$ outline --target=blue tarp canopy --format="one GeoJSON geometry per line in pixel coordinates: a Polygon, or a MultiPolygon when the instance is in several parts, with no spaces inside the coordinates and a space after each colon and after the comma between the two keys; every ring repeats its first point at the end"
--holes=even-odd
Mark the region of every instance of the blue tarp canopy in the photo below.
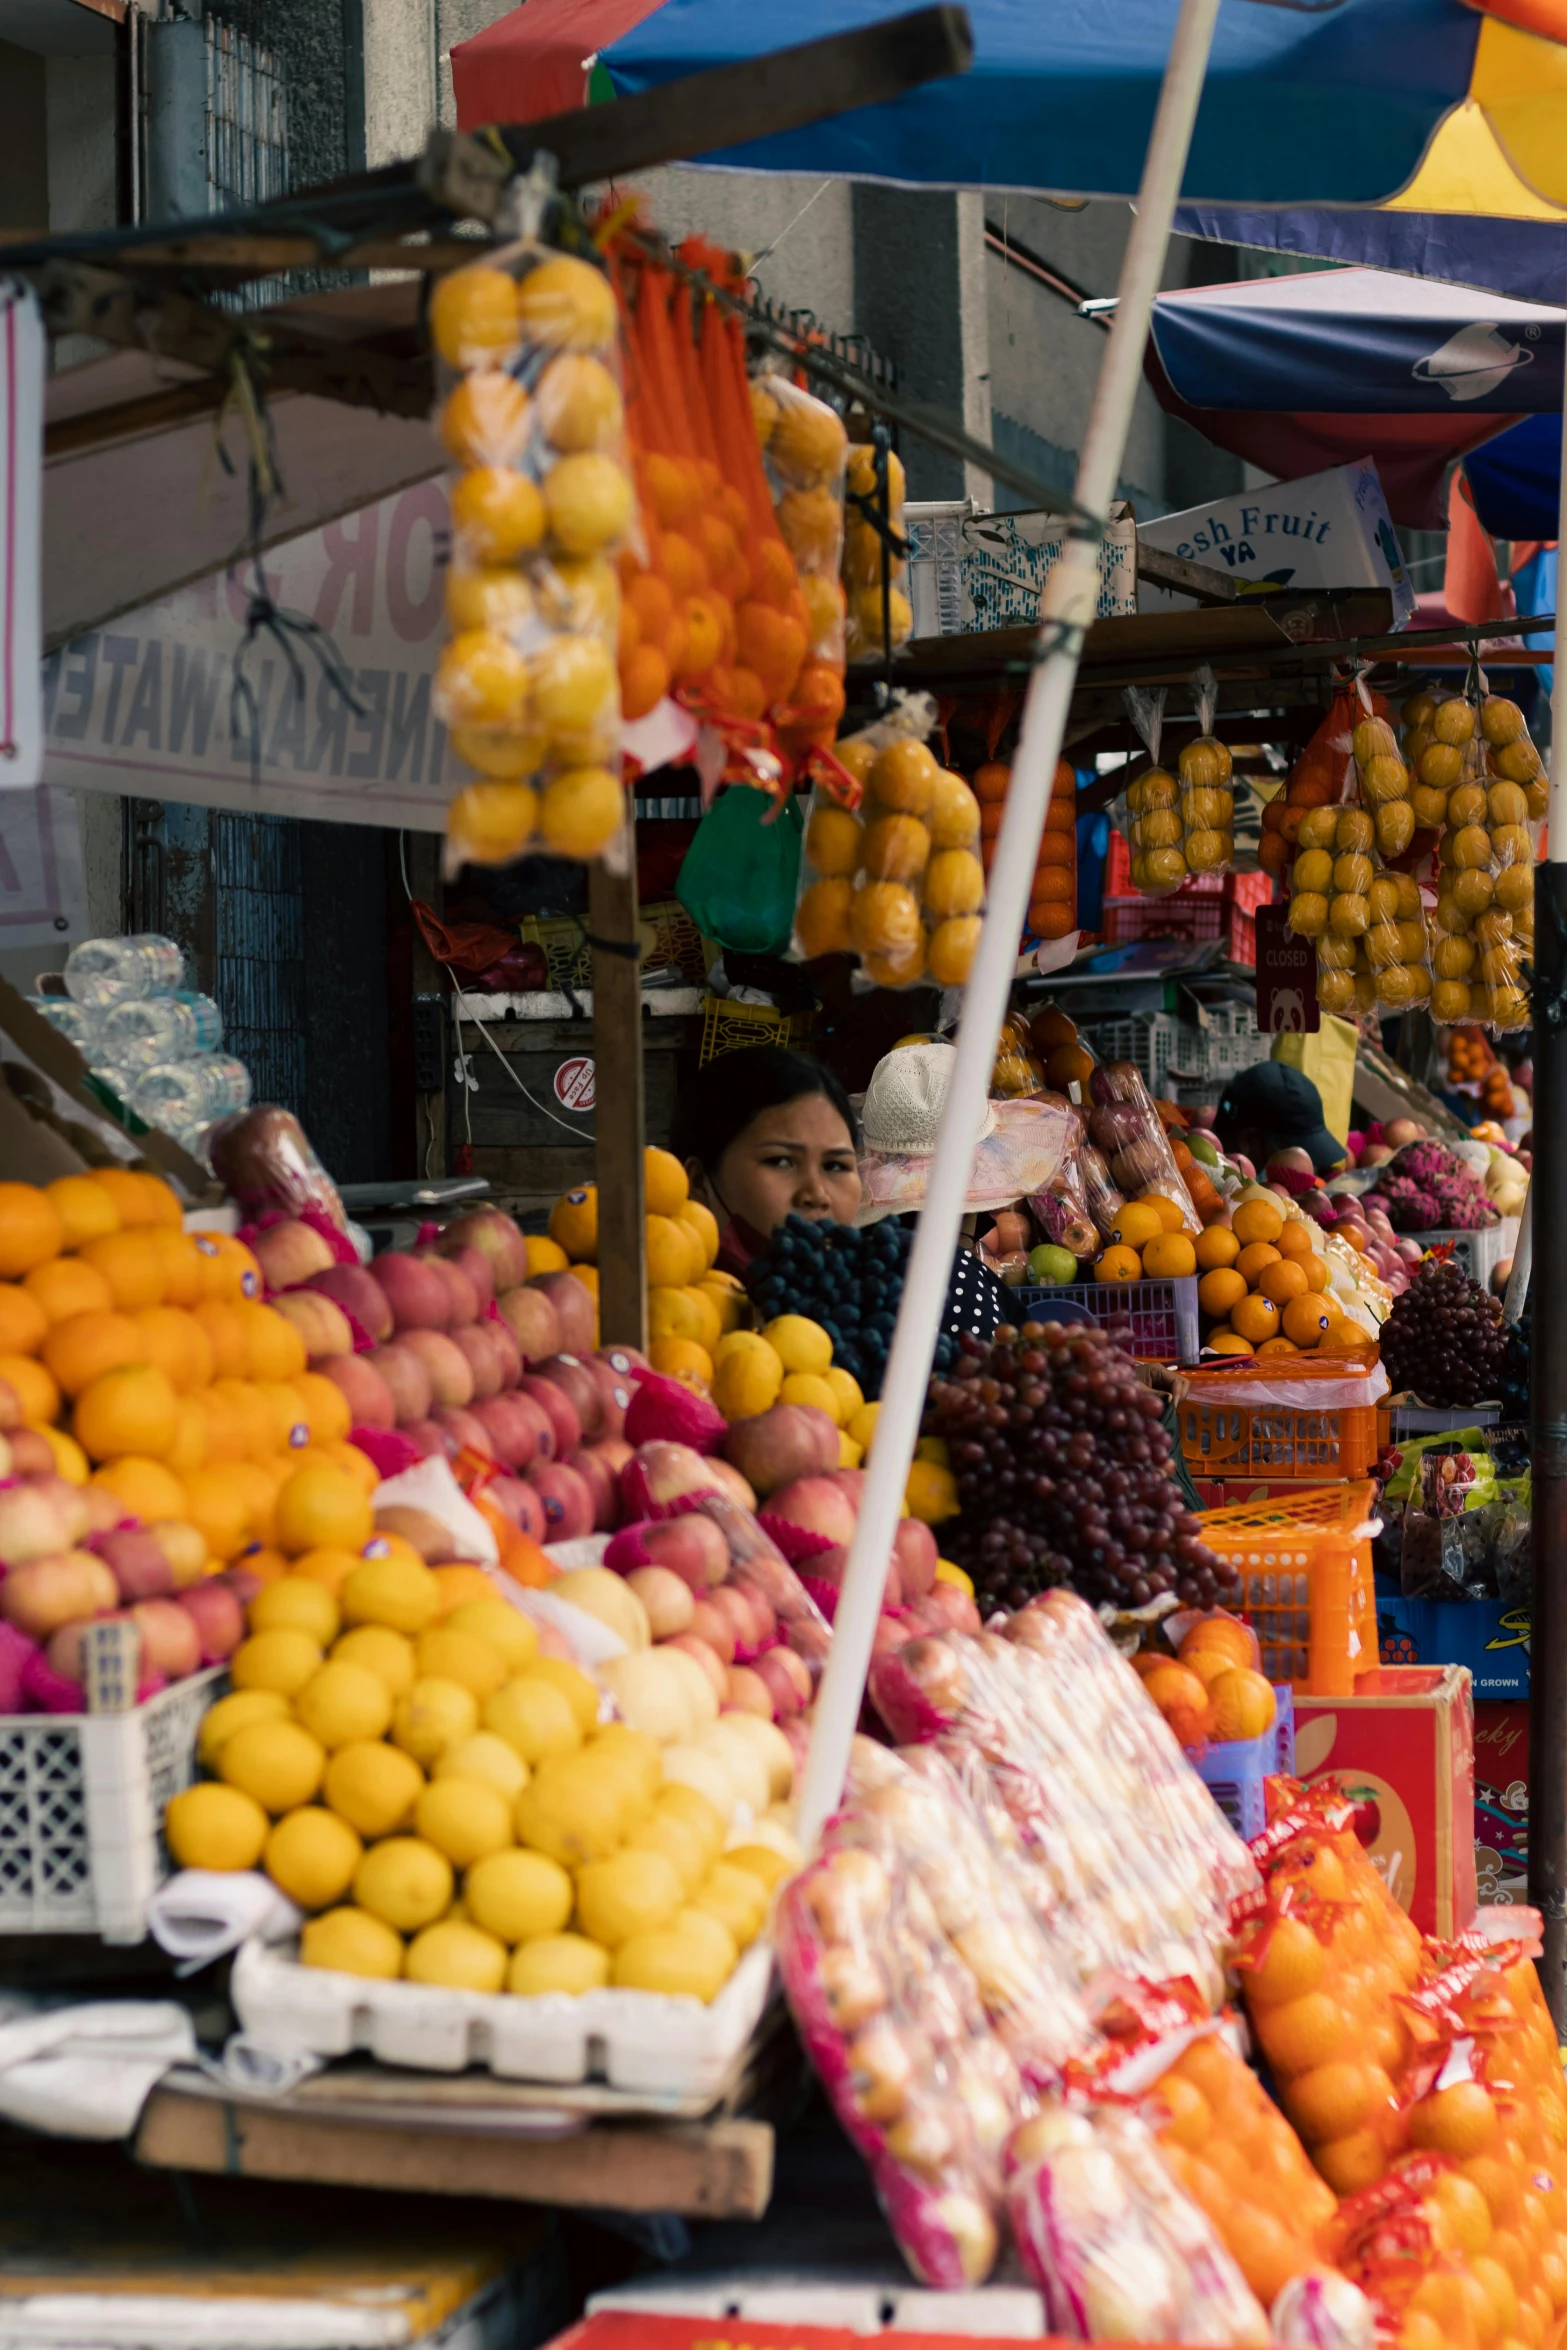
{"type": "Polygon", "coordinates": [[[1492,534],[1514,540],[1555,540],[1558,526],[1562,431],[1561,418],[1540,413],[1515,425],[1466,457],[1465,466],[1481,521],[1492,534]]]}
{"type": "MultiPolygon", "coordinates": [[[[708,155],[710,165],[889,182],[1123,197],[1136,194],[1179,0],[966,0],[976,41],[970,73],[799,130],[708,155]]],[[[1482,19],[1455,0],[1332,0],[1317,8],[1223,0],[1185,179],[1188,199],[1233,203],[1374,203],[1393,194],[1414,176],[1439,123],[1469,92],[1482,19]]],[[[884,0],[665,0],[600,55],[616,92],[641,92],[693,73],[878,21],[898,12],[884,0]]]]}

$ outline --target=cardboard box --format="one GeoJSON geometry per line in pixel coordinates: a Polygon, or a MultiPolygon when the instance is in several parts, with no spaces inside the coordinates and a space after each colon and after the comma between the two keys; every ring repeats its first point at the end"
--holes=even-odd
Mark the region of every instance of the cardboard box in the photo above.
{"type": "MultiPolygon", "coordinates": [[[[1140,538],[1183,559],[1234,574],[1246,594],[1380,588],[1392,595],[1394,628],[1404,626],[1415,609],[1415,590],[1403,561],[1374,462],[1367,458],[1310,477],[1248,490],[1139,524],[1140,538]]],[[[1189,608],[1190,601],[1144,584],[1142,610],[1189,608]]]]}
{"type": "Polygon", "coordinates": [[[1363,1677],[1353,1698],[1296,1697],[1296,1775],[1307,1781],[1336,1776],[1354,1799],[1368,1807],[1363,1841],[1394,1897],[1423,1931],[1447,1938],[1469,1926],[1477,1904],[1474,1835],[1475,1731],[1470,1674],[1464,1665],[1383,1667],[1363,1677]]]}
{"type": "Polygon", "coordinates": [[[1446,1601],[1407,1598],[1377,1590],[1376,1613],[1380,1663],[1390,1666],[1463,1664],[1472,1673],[1474,1700],[1526,1699],[1529,1691],[1530,1608],[1496,1600],[1446,1601]]]}
{"type": "Polygon", "coordinates": [[[1529,1781],[1529,1707],[1525,1701],[1475,1703],[1475,1854],[1478,1897],[1483,1904],[1516,1905],[1527,1901],[1529,1781]]]}

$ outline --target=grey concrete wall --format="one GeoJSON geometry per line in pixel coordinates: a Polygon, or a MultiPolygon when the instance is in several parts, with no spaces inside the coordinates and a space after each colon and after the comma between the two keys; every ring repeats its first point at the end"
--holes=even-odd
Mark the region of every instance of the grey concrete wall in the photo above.
{"type": "Polygon", "coordinates": [[[117,192],[115,127],[116,69],[113,54],[98,56],[53,56],[47,59],[45,80],[49,225],[56,234],[111,226],[116,218],[117,192]]]}
{"type": "Polygon", "coordinates": [[[42,56],[0,40],[0,228],[37,230],[49,221],[49,193],[46,142],[46,61],[42,56]]]}

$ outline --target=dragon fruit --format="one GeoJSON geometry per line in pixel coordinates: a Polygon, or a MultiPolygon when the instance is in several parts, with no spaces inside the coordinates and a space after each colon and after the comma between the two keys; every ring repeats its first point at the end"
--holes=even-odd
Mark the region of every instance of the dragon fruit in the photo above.
{"type": "Polygon", "coordinates": [[[1395,1231],[1400,1233],[1488,1229],[1498,1221],[1497,1212],[1470,1168],[1454,1153],[1436,1141],[1424,1140],[1405,1146],[1379,1174],[1375,1190],[1365,1196],[1365,1207],[1382,1209],[1395,1231]]]}

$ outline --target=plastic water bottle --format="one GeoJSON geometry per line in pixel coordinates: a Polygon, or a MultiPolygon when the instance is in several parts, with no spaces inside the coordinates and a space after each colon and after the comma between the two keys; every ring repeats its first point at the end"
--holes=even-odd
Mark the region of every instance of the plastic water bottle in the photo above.
{"type": "Polygon", "coordinates": [[[104,1053],[120,1065],[140,1070],[159,1064],[187,1060],[195,1054],[214,1051],[222,1038],[222,1020],[217,1004],[205,994],[184,992],[173,995],[160,995],[119,1003],[107,1013],[101,1026],[104,1053]]]}
{"type": "Polygon", "coordinates": [[[91,1062],[100,1053],[102,1024],[98,1015],[68,997],[35,995],[26,1000],[91,1062]]]}
{"type": "Polygon", "coordinates": [[[141,934],[129,937],[89,939],[70,950],[63,975],[67,992],[76,1002],[100,1011],[126,1001],[178,991],[184,972],[183,952],[176,943],[158,934],[141,934]]]}
{"type": "Polygon", "coordinates": [[[251,1096],[250,1075],[244,1063],[231,1055],[204,1053],[187,1060],[157,1064],[139,1073],[130,1094],[131,1107],[148,1122],[169,1131],[204,1125],[229,1111],[248,1107],[251,1096]]]}

